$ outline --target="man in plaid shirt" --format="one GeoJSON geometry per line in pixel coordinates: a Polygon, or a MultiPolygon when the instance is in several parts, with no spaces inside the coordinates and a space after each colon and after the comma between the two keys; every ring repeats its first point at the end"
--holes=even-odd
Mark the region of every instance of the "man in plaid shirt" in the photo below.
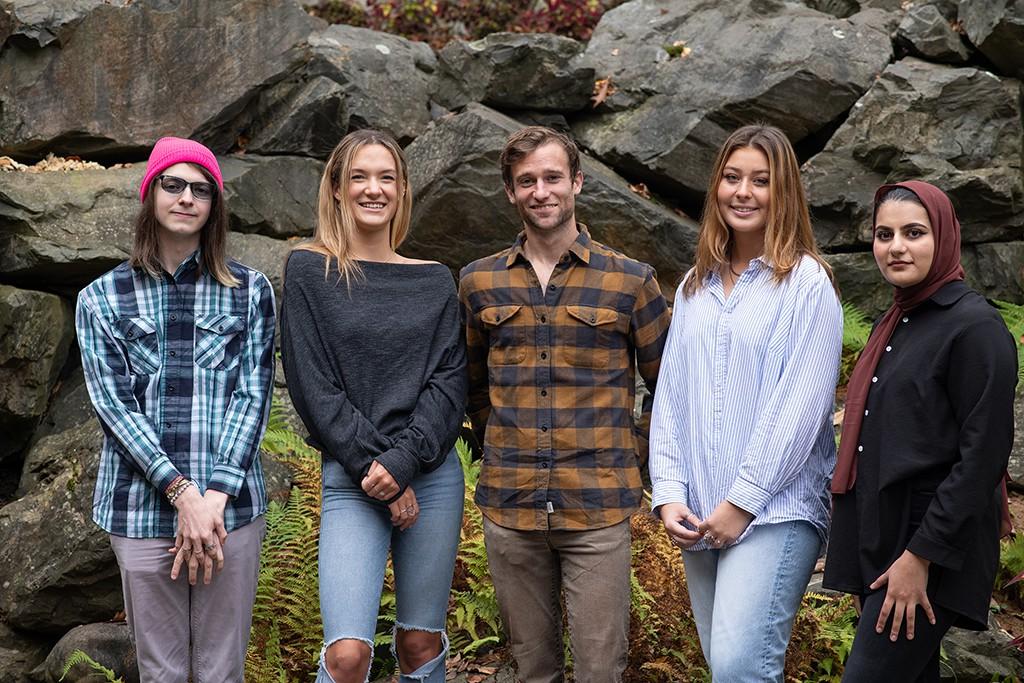
{"type": "Polygon", "coordinates": [[[242,681],[263,535],[266,498],[258,451],[268,416],[273,376],[274,296],[264,275],[225,258],[227,219],[220,168],[210,149],[190,140],[163,137],[153,149],[140,190],[142,206],[137,218],[131,258],[85,287],[78,297],[76,325],[88,390],[105,434],[92,510],[95,522],[108,532],[121,572],[125,605],[143,683],[192,680],[196,683],[242,681]]]}
{"type": "MultiPolygon", "coordinates": [[[[500,157],[505,191],[523,219],[523,230],[510,248],[472,263],[461,272],[460,296],[466,328],[470,380],[469,413],[484,447],[484,463],[475,498],[483,513],[486,546],[501,613],[523,683],[546,683],[563,680],[561,591],[565,597],[576,682],[619,681],[626,666],[630,585],[630,514],[637,509],[642,493],[636,428],[633,417],[636,369],[652,394],[669,325],[669,313],[651,266],[631,259],[591,239],[585,226],[576,222],[574,207],[583,182],[577,146],[566,135],[535,125],[511,134],[500,157]]],[[[650,400],[645,403],[644,418],[650,415],[650,400]]]]}

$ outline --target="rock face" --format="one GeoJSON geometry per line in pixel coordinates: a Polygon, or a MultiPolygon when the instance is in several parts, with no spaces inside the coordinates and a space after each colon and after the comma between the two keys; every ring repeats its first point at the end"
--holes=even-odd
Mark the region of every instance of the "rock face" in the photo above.
{"type": "Polygon", "coordinates": [[[780,127],[796,142],[819,130],[845,112],[869,87],[891,58],[892,50],[886,27],[889,15],[879,10],[864,11],[848,19],[839,19],[801,6],[756,0],[713,4],[692,0],[664,3],[653,0],[634,0],[605,13],[586,49],[584,64],[594,68],[596,79],[610,78],[614,90],[600,113],[575,123],[572,130],[591,152],[621,172],[669,190],[686,192],[695,197],[704,192],[716,149],[736,126],[763,120],[780,127]]]}
{"type": "Polygon", "coordinates": [[[909,58],[889,66],[868,93],[854,107],[850,115],[821,152],[805,164],[804,175],[819,243],[826,247],[864,247],[870,236],[871,202],[875,188],[882,183],[916,178],[933,183],[948,192],[958,210],[964,243],[1020,239],[1024,225],[1024,186],[1021,174],[1022,123],[1020,82],[973,68],[952,68],[909,58]]]}
{"type": "Polygon", "coordinates": [[[582,66],[579,60],[586,46],[572,39],[548,34],[495,33],[475,42],[452,41],[439,52],[438,102],[452,109],[460,108],[473,101],[497,108],[563,111],[578,111],[588,105],[593,88],[594,73],[592,68],[582,66]]]}
{"type": "Polygon", "coordinates": [[[248,235],[237,233],[230,233],[228,239],[228,252],[229,256],[244,264],[261,272],[266,275],[274,290],[277,303],[280,304],[282,295],[284,268],[288,253],[292,250],[292,243],[259,235],[248,235]]]}
{"type": "Polygon", "coordinates": [[[126,683],[139,681],[139,675],[135,650],[131,640],[129,628],[125,622],[87,624],[76,627],[69,631],[50,652],[37,675],[48,683],[56,683],[62,680],[69,683],[88,683],[97,680],[95,671],[85,664],[77,664],[69,670],[66,676],[62,679],[62,672],[67,661],[75,650],[81,650],[90,656],[93,660],[111,670],[126,683]]]}
{"type": "Polygon", "coordinates": [[[969,0],[961,0],[959,7],[959,18],[970,41],[989,59],[995,64],[1002,74],[1024,80],[1024,3],[1020,0],[1002,0],[998,2],[977,2],[969,0]]]}
{"type": "Polygon", "coordinates": [[[226,157],[219,160],[225,184],[225,199],[230,212],[231,229],[241,232],[253,232],[280,238],[312,234],[316,219],[316,199],[323,164],[317,160],[300,157],[260,157],[245,155],[234,157],[226,157]]]}
{"type": "Polygon", "coordinates": [[[987,683],[993,680],[1020,680],[1024,673],[1024,656],[1014,648],[1009,646],[1010,636],[1000,629],[994,619],[990,619],[989,630],[983,632],[971,631],[955,628],[950,629],[942,644],[945,660],[948,667],[943,667],[942,680],[953,680],[959,683],[987,683]]]}
{"type": "Polygon", "coordinates": [[[25,674],[44,660],[49,649],[49,642],[36,636],[13,630],[0,621],[0,683],[23,683],[27,680],[25,674]]]}
{"type": "Polygon", "coordinates": [[[954,31],[950,23],[934,5],[919,5],[911,8],[899,26],[897,39],[917,56],[937,62],[957,64],[967,61],[969,54],[958,33],[954,31]]]}
{"type": "Polygon", "coordinates": [[[20,450],[27,441],[37,421],[46,410],[50,391],[65,360],[73,337],[73,312],[68,304],[55,295],[18,289],[0,284],[0,434],[0,460],[20,450]]]}
{"type": "MultiPolygon", "coordinates": [[[[407,243],[409,254],[429,254],[456,269],[478,258],[510,246],[522,223],[505,194],[497,160],[508,134],[522,127],[516,121],[481,105],[469,105],[463,114],[442,119],[406,149],[415,193],[411,236],[407,243]]],[[[627,182],[601,163],[585,155],[581,158],[584,186],[576,201],[576,217],[590,227],[593,237],[635,258],[647,261],[658,270],[660,281],[670,289],[692,257],[697,231],[696,224],[631,191],[627,182]]]]}
{"type": "Polygon", "coordinates": [[[67,454],[68,464],[54,479],[31,493],[0,508],[0,584],[5,587],[0,593],[0,614],[9,625],[19,628],[59,636],[73,626],[111,618],[122,606],[121,585],[116,563],[107,535],[91,522],[92,496],[96,478],[95,455],[101,446],[98,439],[87,451],[67,454]]]}
{"type": "MultiPolygon", "coordinates": [[[[0,47],[8,40],[30,46],[44,47],[52,43],[59,45],[69,36],[74,27],[83,16],[95,7],[103,4],[104,0],[64,0],[60,2],[49,2],[37,0],[1,0],[0,5],[0,15],[7,13],[7,31],[0,34],[0,47]]],[[[5,23],[0,18],[0,27],[5,23]]]]}
{"type": "Polygon", "coordinates": [[[0,275],[15,281],[40,281],[51,283],[54,289],[75,291],[128,257],[134,220],[139,208],[138,187],[144,172],[142,164],[129,169],[76,171],[72,173],[7,173],[0,175],[0,275]]]}
{"type": "Polygon", "coordinates": [[[2,51],[0,62],[0,153],[35,154],[42,150],[99,157],[105,154],[142,154],[156,139],[170,131],[203,141],[217,152],[227,152],[242,134],[252,136],[245,111],[258,91],[283,79],[306,61],[302,43],[312,30],[324,25],[287,0],[247,0],[226,4],[172,0],[145,0],[124,5],[99,4],[85,15],[59,49],[53,45],[29,52],[15,46],[2,51]],[[186,83],[175,76],[190,73],[186,83]],[[86,73],[89,87],[81,87],[86,73]]]}

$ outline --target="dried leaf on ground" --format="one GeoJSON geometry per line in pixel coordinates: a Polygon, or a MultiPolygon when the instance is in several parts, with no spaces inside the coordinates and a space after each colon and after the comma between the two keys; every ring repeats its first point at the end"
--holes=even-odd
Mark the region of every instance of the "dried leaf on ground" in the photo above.
{"type": "Polygon", "coordinates": [[[595,81],[594,89],[594,93],[591,98],[592,103],[592,107],[596,108],[605,101],[610,96],[616,92],[610,78],[604,78],[595,81]]]}

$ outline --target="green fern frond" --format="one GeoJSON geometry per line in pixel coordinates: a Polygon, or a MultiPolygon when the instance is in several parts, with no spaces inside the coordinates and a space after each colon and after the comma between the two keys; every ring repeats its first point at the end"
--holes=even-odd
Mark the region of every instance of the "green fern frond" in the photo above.
{"type": "Polygon", "coordinates": [[[855,352],[861,351],[866,345],[871,332],[872,326],[871,322],[863,312],[850,302],[842,301],[843,321],[843,347],[855,352]]]}
{"type": "Polygon", "coordinates": [[[995,300],[994,302],[1015,341],[1017,349],[1018,381],[1024,383],[1024,306],[1003,301],[995,300]]]}
{"type": "Polygon", "coordinates": [[[123,678],[117,677],[114,671],[104,666],[80,649],[75,649],[69,656],[63,666],[59,680],[63,681],[71,669],[80,664],[86,665],[98,674],[104,676],[104,680],[110,683],[123,683],[123,678]]]}

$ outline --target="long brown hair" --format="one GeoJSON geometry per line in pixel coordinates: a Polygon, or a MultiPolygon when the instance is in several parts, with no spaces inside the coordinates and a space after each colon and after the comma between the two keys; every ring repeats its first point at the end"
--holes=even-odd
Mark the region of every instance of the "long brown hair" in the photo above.
{"type": "Polygon", "coordinates": [[[398,143],[390,136],[380,131],[365,129],[348,133],[334,149],[328,159],[319,185],[317,222],[312,240],[297,245],[294,249],[308,250],[326,256],[325,275],[329,272],[332,259],[336,265],[340,277],[348,282],[350,278],[362,272],[351,254],[352,239],[356,228],[355,220],[348,202],[339,200],[334,196],[339,189],[344,190],[350,176],[354,158],[360,149],[369,145],[380,145],[388,149],[395,161],[397,170],[398,204],[389,229],[389,240],[392,250],[397,249],[408,235],[411,218],[412,203],[408,185],[408,173],[406,160],[398,143]]]}
{"type": "MultiPolygon", "coordinates": [[[[200,268],[226,287],[238,287],[241,283],[232,273],[227,264],[226,244],[229,220],[226,204],[214,178],[206,169],[196,163],[188,164],[202,173],[205,178],[215,189],[211,202],[209,217],[200,232],[200,268]]],[[[133,267],[141,268],[154,277],[159,278],[164,268],[158,259],[159,251],[158,234],[160,225],[156,217],[155,202],[157,178],[153,180],[135,220],[135,229],[129,263],[133,267]]]]}
{"type": "Polygon", "coordinates": [[[835,286],[832,270],[820,253],[813,234],[806,197],[801,180],[797,158],[786,135],[778,128],[763,124],[743,126],[733,132],[720,149],[710,177],[703,211],[694,269],[684,284],[683,293],[689,298],[705,283],[708,274],[728,265],[733,242],[731,230],[720,212],[717,199],[718,188],[730,155],[739,148],[750,147],[761,151],[768,158],[770,204],[765,228],[764,255],[772,267],[774,280],[781,283],[795,267],[803,255],[808,255],[820,264],[835,286]]]}

